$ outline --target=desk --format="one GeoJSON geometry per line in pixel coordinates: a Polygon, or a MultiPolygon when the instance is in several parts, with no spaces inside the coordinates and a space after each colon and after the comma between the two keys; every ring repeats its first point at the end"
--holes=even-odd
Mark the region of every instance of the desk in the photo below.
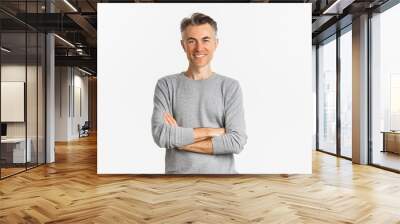
{"type": "Polygon", "coordinates": [[[20,163],[31,162],[31,146],[32,142],[30,138],[27,139],[28,144],[27,145],[26,155],[25,152],[25,138],[8,138],[4,139],[1,139],[2,150],[1,154],[2,158],[6,160],[6,163],[20,163]]]}
{"type": "Polygon", "coordinates": [[[390,152],[400,154],[400,133],[399,131],[393,132],[395,131],[384,131],[380,133],[383,133],[383,148],[382,152],[390,152]]]}

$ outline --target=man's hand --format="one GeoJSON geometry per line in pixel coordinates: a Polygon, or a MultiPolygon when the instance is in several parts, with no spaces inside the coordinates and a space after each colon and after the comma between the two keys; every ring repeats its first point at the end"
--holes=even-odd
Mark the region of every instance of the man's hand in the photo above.
{"type": "Polygon", "coordinates": [[[225,134],[225,129],[223,128],[194,128],[195,143],[187,145],[177,148],[181,150],[193,152],[207,154],[213,154],[213,152],[212,137],[219,136],[225,134]]]}
{"type": "Polygon", "coordinates": [[[199,141],[204,140],[208,138],[213,138],[211,137],[219,136],[225,134],[225,129],[223,128],[194,128],[194,135],[195,141],[199,141]]]}
{"type": "MultiPolygon", "coordinates": [[[[223,128],[194,128],[194,135],[195,139],[203,139],[203,140],[207,138],[218,136],[225,134],[225,129],[223,128]]],[[[166,112],[165,114],[164,112],[164,120],[166,124],[176,127],[178,127],[178,125],[176,121],[172,115],[170,113],[166,112]]]]}
{"type": "Polygon", "coordinates": [[[196,142],[192,144],[183,146],[178,148],[178,149],[186,151],[199,153],[206,154],[213,154],[213,147],[211,138],[209,138],[207,139],[202,141],[196,142]]]}
{"type": "Polygon", "coordinates": [[[165,113],[164,114],[164,119],[165,123],[174,127],[177,127],[178,126],[176,121],[173,117],[172,115],[167,112],[165,113]]]}
{"type": "MultiPolygon", "coordinates": [[[[194,143],[180,147],[178,148],[181,150],[206,154],[212,154],[213,152],[212,140],[211,139],[212,137],[219,136],[225,134],[225,129],[223,128],[193,128],[194,132],[194,143]]],[[[164,119],[165,123],[174,127],[178,127],[178,125],[176,121],[172,115],[170,113],[166,112],[165,114],[164,112],[164,119]]]]}

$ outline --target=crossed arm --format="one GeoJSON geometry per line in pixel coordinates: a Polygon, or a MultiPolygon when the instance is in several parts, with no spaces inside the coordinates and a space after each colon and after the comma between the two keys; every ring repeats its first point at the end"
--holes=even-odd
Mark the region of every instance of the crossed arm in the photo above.
{"type": "MultiPolygon", "coordinates": [[[[219,136],[225,134],[225,129],[223,128],[195,128],[193,129],[194,135],[194,143],[178,147],[178,149],[188,151],[199,153],[208,154],[213,154],[213,147],[211,138],[217,136],[219,136]]],[[[174,127],[178,127],[177,123],[171,114],[167,113],[164,114],[164,119],[165,123],[174,127]]]]}
{"type": "Polygon", "coordinates": [[[154,105],[152,118],[151,122],[152,126],[152,133],[155,143],[161,148],[176,149],[206,154],[213,154],[217,155],[224,154],[237,154],[242,151],[247,141],[247,136],[245,130],[244,111],[243,107],[241,90],[237,81],[231,81],[225,86],[224,97],[224,128],[195,128],[178,126],[177,123],[171,114],[172,109],[170,91],[168,85],[167,80],[162,79],[157,82],[154,97],[154,105]]]}

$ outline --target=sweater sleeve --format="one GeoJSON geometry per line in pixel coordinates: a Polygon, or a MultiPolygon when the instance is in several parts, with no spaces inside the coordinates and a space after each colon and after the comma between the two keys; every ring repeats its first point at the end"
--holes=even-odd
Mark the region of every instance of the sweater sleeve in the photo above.
{"type": "Polygon", "coordinates": [[[193,128],[178,127],[174,127],[165,123],[164,120],[164,113],[168,112],[173,116],[172,108],[168,86],[165,80],[160,79],[157,83],[155,90],[153,102],[154,102],[153,112],[151,121],[152,133],[153,138],[156,144],[161,148],[174,148],[194,143],[194,135],[193,128]]]}
{"type": "Polygon", "coordinates": [[[243,150],[244,146],[247,142],[247,138],[244,115],[243,101],[243,97],[240,85],[235,79],[226,92],[224,99],[225,109],[224,113],[225,119],[225,134],[218,136],[212,138],[213,150],[214,154],[239,154],[243,150]]]}

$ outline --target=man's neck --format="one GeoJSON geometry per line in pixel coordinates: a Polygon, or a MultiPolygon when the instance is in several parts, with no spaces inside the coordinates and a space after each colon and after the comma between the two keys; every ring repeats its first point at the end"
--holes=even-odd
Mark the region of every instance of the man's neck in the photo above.
{"type": "Polygon", "coordinates": [[[209,78],[213,73],[210,66],[203,67],[199,68],[194,68],[193,66],[189,66],[189,67],[185,73],[188,78],[195,80],[204,80],[209,78]]]}

